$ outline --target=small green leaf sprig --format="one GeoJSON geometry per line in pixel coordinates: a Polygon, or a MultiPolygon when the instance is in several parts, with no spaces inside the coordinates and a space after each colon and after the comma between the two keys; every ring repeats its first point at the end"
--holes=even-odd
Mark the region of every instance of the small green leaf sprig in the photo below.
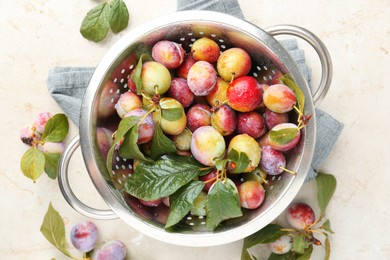
{"type": "Polygon", "coordinates": [[[289,228],[285,228],[277,224],[270,224],[259,231],[245,238],[244,241],[241,258],[243,260],[248,260],[257,259],[249,251],[250,248],[258,244],[267,244],[275,241],[285,234],[292,237],[292,248],[288,253],[280,255],[272,253],[271,254],[268,259],[273,260],[281,259],[286,260],[309,260],[314,246],[323,246],[325,250],[325,260],[328,260],[330,256],[330,244],[329,235],[334,233],[331,228],[330,220],[325,218],[326,209],[336,189],[337,182],[334,176],[330,174],[318,173],[316,178],[317,188],[317,199],[320,210],[320,216],[313,224],[309,225],[303,230],[297,230],[289,228]],[[321,235],[325,237],[325,244],[323,245],[314,235],[321,235]]]}
{"type": "Polygon", "coordinates": [[[20,162],[20,167],[23,174],[35,182],[44,172],[52,179],[57,179],[58,165],[63,149],[63,142],[68,133],[69,127],[69,123],[65,114],[56,114],[48,119],[44,126],[44,129],[42,134],[36,131],[36,126],[27,127],[21,137],[21,141],[31,146],[23,155],[20,162]]]}
{"type": "Polygon", "coordinates": [[[123,0],[114,0],[110,1],[106,1],[98,5],[90,10],[84,18],[81,25],[80,30],[81,35],[86,39],[95,42],[99,42],[105,39],[110,29],[114,33],[118,33],[125,29],[128,26],[129,16],[128,8],[123,0]]]}
{"type": "MultiPolygon", "coordinates": [[[[62,217],[57,210],[53,207],[52,203],[50,203],[41,225],[40,230],[44,237],[56,248],[66,256],[74,260],[84,260],[101,259],[98,255],[100,250],[104,250],[105,246],[112,242],[116,242],[123,245],[123,243],[118,240],[114,241],[108,241],[99,249],[96,248],[96,241],[89,241],[89,243],[93,243],[91,251],[86,252],[77,247],[79,251],[83,252],[82,258],[76,257],[71,254],[69,250],[69,246],[66,239],[65,224],[62,217]]],[[[107,258],[104,259],[114,259],[113,256],[105,255],[107,258]]],[[[124,258],[126,254],[126,250],[125,249],[122,253],[124,258]]],[[[117,260],[123,259],[116,255],[117,260]]],[[[84,236],[84,243],[86,238],[84,236]]],[[[88,244],[88,239],[86,243],[88,244]]],[[[71,242],[75,245],[73,241],[71,242]]]]}

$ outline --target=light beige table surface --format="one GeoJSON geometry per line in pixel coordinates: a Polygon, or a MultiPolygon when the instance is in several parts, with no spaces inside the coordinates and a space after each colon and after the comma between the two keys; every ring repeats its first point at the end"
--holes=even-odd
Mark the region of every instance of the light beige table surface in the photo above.
{"type": "MultiPolygon", "coordinates": [[[[324,42],[333,58],[334,76],[330,91],[319,107],[344,123],[345,127],[331,155],[321,169],[336,176],[338,181],[338,188],[328,208],[328,215],[335,233],[331,236],[332,252],[331,259],[390,259],[390,188],[390,135],[390,89],[388,85],[390,81],[390,0],[370,1],[366,0],[348,1],[258,1],[240,0],[242,9],[248,20],[263,28],[284,23],[302,26],[317,34],[324,42]]],[[[67,259],[49,243],[38,231],[50,201],[63,217],[68,234],[74,223],[87,219],[70,207],[60,193],[57,182],[43,176],[35,183],[24,177],[19,168],[19,160],[28,147],[19,142],[19,132],[22,127],[30,123],[35,115],[44,111],[57,113],[62,111],[47,92],[46,80],[49,69],[55,66],[95,66],[108,49],[124,34],[146,21],[176,11],[176,1],[126,0],[131,13],[130,27],[118,35],[109,35],[108,39],[98,44],[86,41],[79,33],[79,27],[86,12],[100,1],[80,0],[57,1],[53,0],[1,0],[0,5],[0,96],[1,103],[0,166],[0,259],[67,259]]],[[[112,239],[119,239],[126,243],[129,259],[239,259],[242,241],[216,247],[196,248],[179,247],[155,240],[140,233],[120,220],[95,221],[101,233],[100,243],[112,239]]],[[[92,185],[82,161],[81,152],[77,151],[70,166],[71,180],[80,199],[94,206],[104,208],[104,203],[92,185]]],[[[296,199],[316,205],[315,196],[315,182],[304,185],[296,199]]],[[[318,60],[309,57],[315,77],[319,77],[318,60]]],[[[323,250],[319,248],[314,251],[312,259],[323,259],[323,250]]],[[[77,128],[72,124],[67,142],[78,133],[77,128]]],[[[259,252],[259,259],[265,258],[269,252],[259,252]]]]}

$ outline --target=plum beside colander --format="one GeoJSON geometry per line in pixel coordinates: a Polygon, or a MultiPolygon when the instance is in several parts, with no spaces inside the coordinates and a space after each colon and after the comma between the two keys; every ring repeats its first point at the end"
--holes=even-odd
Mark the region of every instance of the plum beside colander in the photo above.
{"type": "Polygon", "coordinates": [[[119,218],[132,227],[149,236],[162,241],[178,245],[199,247],[224,244],[241,239],[259,230],[271,222],[289,205],[300,189],[307,175],[313,156],[316,134],[315,106],[323,99],[329,87],[332,76],[332,67],[330,57],[323,43],[312,33],[300,27],[289,25],[280,25],[264,30],[250,23],[225,14],[208,11],[183,11],[155,19],[131,31],[117,42],[106,54],[98,65],[90,81],[83,100],[80,117],[80,134],[70,142],[60,161],[59,184],[64,197],[75,210],[91,218],[104,219],[119,218]],[[141,206],[136,201],[124,195],[116,188],[126,180],[126,170],[132,167],[129,160],[114,156],[113,173],[108,173],[104,159],[106,155],[100,153],[96,132],[98,127],[115,129],[119,121],[118,116],[102,116],[100,111],[105,111],[108,102],[113,106],[119,94],[128,91],[127,81],[130,71],[134,68],[141,54],[160,40],[170,40],[180,43],[187,52],[195,40],[202,37],[209,37],[218,43],[222,51],[232,47],[239,47],[244,49],[250,54],[253,65],[250,74],[259,80],[271,78],[276,71],[291,75],[296,84],[300,86],[305,96],[305,113],[313,116],[302,132],[300,143],[289,156],[287,168],[297,172],[296,176],[286,172],[278,176],[271,176],[266,187],[266,200],[257,210],[245,210],[242,217],[225,221],[213,231],[207,230],[205,226],[205,218],[189,215],[171,231],[166,231],[159,221],[157,212],[141,206]],[[273,36],[280,35],[293,35],[303,39],[313,46],[320,59],[322,67],[322,78],[316,91],[311,92],[297,65],[285,49],[273,36]],[[104,210],[94,209],[81,202],[72,192],[68,179],[68,166],[71,156],[80,145],[82,155],[91,180],[110,209],[104,210]],[[112,174],[115,183],[106,179],[107,174],[112,174]]]}

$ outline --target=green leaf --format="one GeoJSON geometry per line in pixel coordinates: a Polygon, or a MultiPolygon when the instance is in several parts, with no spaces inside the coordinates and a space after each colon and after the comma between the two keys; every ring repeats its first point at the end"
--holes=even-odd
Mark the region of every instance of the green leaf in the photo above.
{"type": "Polygon", "coordinates": [[[52,179],[56,179],[58,174],[58,170],[59,162],[61,155],[62,154],[56,153],[44,153],[45,161],[45,163],[44,170],[48,176],[52,179]]]}
{"type": "Polygon", "coordinates": [[[169,197],[170,201],[170,212],[166,223],[165,228],[168,228],[176,224],[182,220],[184,216],[188,214],[191,209],[193,205],[194,200],[198,197],[204,186],[204,183],[201,181],[192,181],[179,189],[169,197]]]}
{"type": "Polygon", "coordinates": [[[249,251],[246,247],[244,251],[244,248],[243,248],[241,256],[241,260],[251,260],[256,259],[249,251]]]}
{"type": "Polygon", "coordinates": [[[303,233],[299,233],[293,237],[293,242],[291,251],[296,252],[296,253],[301,255],[305,253],[306,249],[308,248],[310,244],[307,239],[307,235],[303,233]]]}
{"type": "Polygon", "coordinates": [[[126,4],[121,0],[113,0],[111,3],[110,13],[109,20],[109,24],[111,29],[114,33],[118,33],[123,30],[128,26],[129,17],[129,13],[126,4]]]}
{"type": "Polygon", "coordinates": [[[160,159],[152,163],[145,163],[138,165],[132,177],[128,179],[124,187],[124,191],[138,198],[146,200],[154,200],[171,195],[181,187],[189,182],[203,172],[203,166],[199,164],[196,160],[191,157],[171,154],[162,156],[160,159]]]}
{"type": "Polygon", "coordinates": [[[275,241],[283,235],[287,234],[289,232],[281,230],[284,228],[282,226],[275,224],[269,224],[260,230],[245,238],[244,241],[243,249],[243,253],[253,246],[259,244],[263,244],[270,243],[275,241]]]}
{"type": "Polygon", "coordinates": [[[141,54],[138,62],[137,65],[134,70],[135,70],[133,75],[132,73],[130,79],[134,82],[135,86],[136,84],[137,94],[140,95],[142,94],[142,77],[141,79],[142,68],[143,62],[148,60],[152,60],[151,56],[147,53],[142,53],[144,54],[141,54]]]}
{"type": "Polygon", "coordinates": [[[313,251],[313,245],[309,245],[309,246],[304,253],[305,254],[303,254],[299,256],[297,256],[296,260],[309,260],[311,255],[313,251]]]}
{"type": "Polygon", "coordinates": [[[328,260],[330,259],[330,255],[331,251],[329,238],[327,237],[326,236],[325,243],[325,254],[326,252],[324,260],[328,260]]]}
{"type": "Polygon", "coordinates": [[[69,123],[67,118],[65,114],[56,114],[48,120],[45,126],[44,131],[42,136],[42,140],[46,142],[62,142],[66,137],[68,133],[69,127],[69,123]]]}
{"type": "Polygon", "coordinates": [[[83,20],[80,28],[80,32],[84,38],[96,42],[103,40],[107,36],[109,29],[110,6],[108,2],[105,2],[93,8],[86,15],[83,20]]]}
{"type": "Polygon", "coordinates": [[[164,119],[172,122],[175,121],[180,120],[178,119],[182,118],[184,112],[182,108],[178,107],[177,108],[161,109],[161,114],[164,119]]]}
{"type": "Polygon", "coordinates": [[[139,159],[145,161],[150,161],[150,159],[146,158],[144,154],[141,152],[137,143],[138,141],[138,129],[139,129],[137,125],[134,125],[130,130],[129,132],[125,134],[123,143],[121,145],[119,149],[119,154],[122,158],[131,159],[139,159]]]}
{"type": "Polygon", "coordinates": [[[33,180],[34,181],[40,177],[44,171],[45,163],[45,157],[42,151],[41,151],[36,147],[30,147],[24,154],[21,159],[20,166],[22,171],[25,176],[33,180]]]}
{"type": "Polygon", "coordinates": [[[321,215],[324,216],[326,211],[326,209],[335,191],[337,184],[336,178],[332,175],[319,172],[316,178],[317,187],[318,191],[317,196],[319,206],[321,211],[321,215]]]}
{"type": "Polygon", "coordinates": [[[334,233],[331,228],[330,221],[328,218],[322,225],[321,228],[330,233],[334,234],[334,233]]]}
{"type": "Polygon", "coordinates": [[[299,129],[295,127],[290,127],[292,128],[285,128],[277,130],[270,130],[269,133],[269,139],[278,144],[283,145],[287,144],[293,140],[298,134],[299,133],[299,129]]]}
{"type": "Polygon", "coordinates": [[[215,164],[216,169],[219,171],[223,171],[225,168],[228,161],[227,159],[218,159],[215,164]]]}
{"type": "Polygon", "coordinates": [[[228,155],[227,154],[227,159],[235,164],[235,167],[231,169],[230,170],[231,173],[241,173],[248,167],[250,162],[249,158],[246,153],[242,152],[238,153],[235,149],[231,149],[228,155]]]}
{"type": "Polygon", "coordinates": [[[124,117],[120,122],[118,126],[118,128],[115,134],[115,137],[111,147],[107,155],[106,164],[107,169],[111,177],[112,169],[112,164],[113,156],[115,149],[116,146],[124,136],[133,126],[137,124],[137,123],[140,119],[140,117],[136,116],[133,116],[129,117],[124,117]]]}
{"type": "Polygon", "coordinates": [[[223,221],[232,218],[243,216],[240,205],[240,200],[237,189],[234,183],[229,179],[225,179],[223,180],[219,180],[214,183],[208,193],[208,197],[206,201],[206,210],[207,212],[206,225],[208,229],[213,230],[223,221]]]}
{"type": "Polygon", "coordinates": [[[172,140],[166,136],[164,134],[160,126],[160,125],[157,124],[155,128],[155,132],[153,137],[152,142],[150,153],[151,159],[155,160],[162,155],[170,153],[175,153],[177,150],[172,140]]]}
{"type": "Polygon", "coordinates": [[[53,208],[51,203],[50,203],[47,211],[44,217],[44,219],[40,229],[41,232],[50,243],[58,249],[64,254],[69,257],[72,258],[68,250],[66,241],[65,230],[65,226],[63,220],[58,212],[53,208]]]}
{"type": "Polygon", "coordinates": [[[291,251],[289,252],[288,253],[279,255],[274,253],[271,253],[268,259],[269,260],[296,260],[293,253],[291,251]]]}
{"type": "Polygon", "coordinates": [[[305,100],[305,96],[301,89],[295,82],[291,77],[290,75],[286,74],[281,79],[281,81],[293,91],[297,99],[298,106],[299,112],[300,110],[302,114],[304,114],[305,100]]]}

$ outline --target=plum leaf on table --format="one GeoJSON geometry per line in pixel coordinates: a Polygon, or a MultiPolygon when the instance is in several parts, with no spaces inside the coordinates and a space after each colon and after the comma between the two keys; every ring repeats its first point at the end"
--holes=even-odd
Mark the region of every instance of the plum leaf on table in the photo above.
{"type": "Polygon", "coordinates": [[[42,224],[40,230],[47,240],[64,254],[69,257],[72,258],[68,250],[67,245],[65,233],[65,225],[62,218],[58,212],[54,209],[51,203],[50,203],[42,224]]]}
{"type": "Polygon", "coordinates": [[[88,12],[84,18],[80,27],[80,32],[83,37],[88,40],[95,42],[99,42],[106,38],[107,35],[110,30],[114,33],[118,33],[127,28],[129,19],[129,14],[127,6],[123,0],[112,0],[111,2],[107,1],[96,6],[90,10],[88,12]]]}
{"type": "Polygon", "coordinates": [[[34,181],[40,177],[44,171],[45,163],[45,157],[42,151],[41,151],[36,147],[30,147],[24,154],[21,159],[20,165],[22,171],[25,176],[33,180],[34,181]]]}
{"type": "Polygon", "coordinates": [[[49,119],[46,124],[42,136],[42,140],[46,142],[61,142],[66,138],[69,128],[69,123],[67,118],[65,114],[56,114],[49,119]]]}
{"type": "Polygon", "coordinates": [[[111,7],[109,19],[109,24],[111,29],[113,33],[118,33],[123,30],[128,26],[129,17],[129,13],[126,4],[121,0],[113,0],[111,4],[111,7]]]}

